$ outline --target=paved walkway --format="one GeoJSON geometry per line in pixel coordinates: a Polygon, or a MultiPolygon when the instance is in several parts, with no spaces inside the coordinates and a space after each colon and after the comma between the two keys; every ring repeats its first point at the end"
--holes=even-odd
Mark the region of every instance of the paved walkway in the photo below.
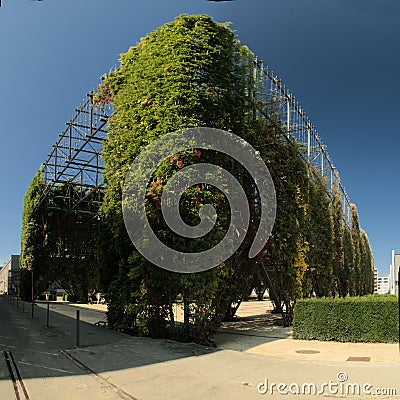
{"type": "Polygon", "coordinates": [[[9,314],[16,313],[16,327],[29,327],[29,333],[36,346],[46,346],[48,353],[33,349],[29,338],[26,344],[33,354],[13,347],[4,347],[13,351],[32,400],[108,399],[153,400],[232,400],[273,398],[278,399],[314,399],[331,398],[400,400],[400,362],[398,346],[394,344],[347,344],[311,341],[296,341],[290,338],[291,330],[266,321],[261,313],[254,315],[257,310],[265,312],[266,303],[244,303],[239,314],[243,320],[234,324],[225,324],[216,339],[219,348],[208,348],[203,346],[127,336],[88,324],[82,326],[82,348],[73,348],[73,334],[67,332],[73,325],[72,317],[79,308],[83,317],[95,320],[104,314],[104,310],[89,305],[54,304],[51,316],[52,328],[47,331],[43,325],[46,304],[39,304],[33,321],[27,313],[17,312],[15,305],[3,303],[2,309],[9,314]],[[346,361],[351,357],[371,357],[368,361],[346,361]],[[46,338],[46,344],[40,345],[39,337],[46,338]],[[238,346],[236,351],[228,348],[238,346]]]}
{"type": "MultiPolygon", "coordinates": [[[[214,338],[217,348],[267,356],[288,358],[307,361],[344,362],[354,362],[363,363],[367,362],[378,363],[400,363],[400,348],[398,343],[383,344],[379,343],[347,343],[299,340],[293,340],[291,328],[279,326],[280,316],[268,314],[272,309],[272,304],[268,301],[251,301],[242,303],[237,314],[240,320],[229,323],[224,323],[223,326],[214,338]]],[[[68,307],[100,311],[104,313],[108,310],[106,305],[96,304],[89,304],[66,303],[68,307]]],[[[96,318],[83,319],[87,322],[93,323],[96,318]]],[[[105,317],[100,320],[105,320],[105,317]]]]}
{"type": "Polygon", "coordinates": [[[346,343],[293,340],[290,329],[278,325],[279,316],[266,315],[272,308],[271,302],[244,302],[238,310],[239,321],[224,324],[215,338],[217,349],[205,348],[201,346],[140,338],[127,338],[112,347],[108,346],[72,351],[75,356],[95,369],[107,364],[106,371],[100,371],[106,379],[114,382],[128,393],[134,393],[137,399],[250,399],[275,398],[289,399],[294,398],[319,399],[328,397],[335,398],[364,399],[400,399],[400,356],[398,344],[346,343]],[[124,374],[118,369],[121,365],[125,366],[124,374]],[[280,391],[274,385],[283,384],[280,391]]]}
{"type": "Polygon", "coordinates": [[[266,398],[285,399],[319,399],[326,398],[371,399],[400,399],[399,379],[400,375],[400,364],[377,363],[329,362],[308,361],[227,350],[218,350],[191,344],[185,344],[162,340],[153,340],[146,338],[126,338],[113,345],[76,349],[69,352],[92,370],[96,371],[105,381],[110,382],[139,400],[244,400],[253,400],[266,398]],[[378,390],[390,394],[383,396],[378,395],[378,390]],[[369,392],[362,392],[365,387],[369,392]],[[277,388],[280,383],[280,393],[277,388]],[[289,387],[293,394],[288,392],[289,387]]]}
{"type": "Polygon", "coordinates": [[[400,349],[398,343],[383,344],[379,343],[347,343],[301,340],[293,340],[291,328],[286,328],[278,325],[279,316],[267,315],[264,314],[272,309],[272,305],[267,301],[260,302],[251,301],[242,304],[238,311],[239,321],[231,323],[224,323],[215,339],[218,348],[241,351],[248,353],[310,361],[345,362],[349,360],[365,360],[356,362],[395,363],[400,363],[400,349]]]}

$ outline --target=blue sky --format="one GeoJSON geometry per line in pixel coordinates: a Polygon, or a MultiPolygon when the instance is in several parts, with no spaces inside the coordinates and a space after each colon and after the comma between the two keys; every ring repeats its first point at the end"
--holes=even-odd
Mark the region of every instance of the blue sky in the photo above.
{"type": "Polygon", "coordinates": [[[44,0],[40,2],[29,0],[3,0],[0,10],[0,126],[1,144],[0,167],[0,266],[12,254],[19,253],[21,218],[23,198],[30,181],[85,94],[96,87],[100,77],[118,64],[119,54],[124,52],[150,31],[184,13],[206,13],[218,21],[230,21],[240,40],[271,67],[298,99],[318,131],[340,175],[352,202],[358,206],[361,225],[368,233],[377,266],[382,274],[388,273],[391,249],[400,252],[399,223],[400,186],[398,182],[399,146],[400,66],[399,40],[400,36],[400,2],[396,0],[239,0],[232,2],[215,3],[204,0],[44,0]]]}

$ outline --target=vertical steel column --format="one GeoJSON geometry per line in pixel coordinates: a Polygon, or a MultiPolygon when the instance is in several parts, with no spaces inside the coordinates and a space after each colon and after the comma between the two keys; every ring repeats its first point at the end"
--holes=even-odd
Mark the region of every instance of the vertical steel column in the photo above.
{"type": "Polygon", "coordinates": [[[321,152],[321,176],[324,177],[324,154],[325,153],[321,152]]]}
{"type": "Polygon", "coordinates": [[[254,80],[253,93],[254,108],[253,117],[256,118],[257,116],[257,92],[258,78],[257,80],[258,74],[257,75],[258,69],[258,59],[256,58],[253,70],[253,82],[254,80]]]}
{"type": "Polygon", "coordinates": [[[46,326],[48,329],[49,325],[49,300],[47,303],[46,321],[46,326]]]}
{"type": "Polygon", "coordinates": [[[79,349],[80,343],[80,310],[76,310],[76,347],[78,347],[79,349]]]}
{"type": "Polygon", "coordinates": [[[31,317],[34,318],[34,271],[32,265],[31,267],[31,298],[32,302],[31,307],[31,317]]]}

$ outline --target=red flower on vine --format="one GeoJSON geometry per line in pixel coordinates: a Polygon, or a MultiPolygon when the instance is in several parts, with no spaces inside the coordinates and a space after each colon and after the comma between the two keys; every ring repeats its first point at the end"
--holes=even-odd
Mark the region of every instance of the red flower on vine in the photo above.
{"type": "Polygon", "coordinates": [[[198,159],[201,157],[201,150],[199,149],[194,149],[193,151],[195,155],[195,158],[198,159]]]}
{"type": "Polygon", "coordinates": [[[160,206],[161,204],[161,200],[159,195],[163,186],[162,182],[157,180],[155,181],[153,181],[149,189],[149,192],[153,199],[153,201],[156,206],[160,206]]]}

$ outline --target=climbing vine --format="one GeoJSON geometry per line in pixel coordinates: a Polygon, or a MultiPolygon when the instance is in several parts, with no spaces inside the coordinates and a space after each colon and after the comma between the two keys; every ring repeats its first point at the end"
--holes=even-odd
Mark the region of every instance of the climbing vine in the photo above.
{"type": "MultiPolygon", "coordinates": [[[[339,292],[343,297],[348,293],[345,269],[353,271],[360,259],[360,239],[353,227],[348,233],[340,210],[340,199],[332,200],[327,196],[326,183],[299,155],[298,145],[285,138],[273,116],[266,122],[254,109],[259,105],[252,99],[253,75],[251,51],[240,44],[226,24],[218,24],[206,15],[183,15],[149,34],[121,56],[120,67],[105,78],[96,97],[97,102],[111,101],[115,109],[110,121],[108,137],[103,146],[103,155],[107,188],[101,212],[105,228],[103,233],[104,253],[103,276],[107,277],[111,302],[109,320],[112,326],[121,326],[121,321],[134,319],[139,325],[141,333],[153,336],[179,336],[172,305],[178,296],[183,296],[188,303],[185,331],[189,339],[206,343],[223,318],[232,318],[236,308],[232,306],[248,296],[254,287],[268,288],[276,306],[291,316],[295,299],[308,295],[329,296],[339,292]],[[257,149],[269,168],[276,187],[278,206],[276,222],[272,235],[263,252],[254,260],[248,260],[246,250],[257,227],[257,203],[254,199],[254,185],[239,166],[225,165],[233,169],[247,194],[254,216],[244,245],[227,261],[211,271],[183,276],[162,270],[143,259],[130,242],[123,225],[121,211],[122,186],[130,164],[144,147],[160,136],[185,127],[206,126],[229,130],[243,137],[257,149]],[[352,254],[344,254],[349,246],[352,254]],[[358,261],[351,265],[352,256],[358,261]]],[[[183,220],[197,224],[199,206],[210,203],[219,211],[216,227],[204,240],[189,241],[172,235],[162,218],[160,198],[165,184],[173,174],[191,163],[208,162],[224,166],[225,161],[212,152],[195,149],[181,154],[171,154],[153,175],[146,199],[146,210],[154,231],[165,243],[181,250],[199,251],[218,242],[223,236],[229,221],[229,210],[221,193],[204,184],[186,190],[181,200],[181,215],[183,220]]]]}
{"type": "MultiPolygon", "coordinates": [[[[21,249],[20,265],[23,271],[34,271],[34,290],[37,295],[46,290],[53,283],[57,283],[68,293],[71,300],[80,301],[86,301],[89,292],[99,287],[97,240],[98,220],[92,214],[81,209],[81,212],[70,210],[68,206],[69,201],[78,194],[73,192],[79,189],[67,183],[62,185],[53,187],[46,197],[46,202],[40,202],[45,186],[42,176],[41,169],[33,179],[25,196],[22,220],[21,249]]],[[[25,274],[25,297],[30,297],[31,274],[25,274]]],[[[88,204],[93,194],[87,193],[86,197],[88,204]]]]}
{"type": "MultiPolygon", "coordinates": [[[[361,295],[372,292],[373,259],[367,235],[359,226],[357,210],[352,205],[350,227],[344,220],[342,201],[338,193],[327,194],[326,181],[300,155],[300,145],[285,137],[272,105],[261,104],[254,94],[253,55],[247,47],[241,45],[227,24],[216,23],[206,15],[184,15],[152,32],[121,56],[119,67],[104,78],[94,97],[96,107],[112,102],[114,112],[109,120],[108,135],[103,144],[102,155],[105,164],[104,177],[105,191],[99,215],[95,216],[90,212],[76,213],[68,207],[68,200],[76,195],[76,186],[68,183],[53,187],[46,204],[36,207],[44,187],[40,170],[34,178],[25,196],[22,226],[21,267],[35,269],[43,286],[56,279],[75,299],[85,300],[89,290],[102,286],[109,301],[108,322],[112,328],[136,334],[171,338],[210,344],[212,335],[224,319],[231,319],[242,301],[256,288],[260,298],[267,288],[277,310],[285,313],[290,324],[295,301],[301,297],[361,295]],[[260,199],[255,184],[242,166],[230,158],[209,150],[193,148],[184,152],[170,155],[161,163],[148,184],[145,201],[147,215],[153,230],[164,243],[178,250],[196,252],[212,247],[224,237],[230,222],[230,208],[225,197],[218,189],[206,184],[195,185],[184,192],[180,204],[181,217],[188,224],[196,225],[199,221],[199,211],[202,205],[211,204],[217,211],[218,217],[214,227],[204,238],[188,239],[172,233],[161,215],[161,196],[169,179],[186,166],[198,163],[217,164],[233,173],[246,193],[252,216],[247,235],[240,249],[227,260],[212,270],[200,273],[182,275],[159,268],[142,257],[129,239],[122,217],[122,188],[130,165],[143,148],[161,136],[182,128],[205,126],[228,130],[248,141],[259,153],[269,169],[274,182],[277,198],[277,215],[272,234],[263,251],[254,259],[248,260],[248,251],[258,227],[260,215],[260,199]],[[174,305],[177,299],[184,299],[184,324],[178,323],[174,305]],[[273,111],[266,118],[259,115],[260,106],[273,111]]],[[[85,196],[88,203],[98,194],[87,192],[85,196]]]]}

